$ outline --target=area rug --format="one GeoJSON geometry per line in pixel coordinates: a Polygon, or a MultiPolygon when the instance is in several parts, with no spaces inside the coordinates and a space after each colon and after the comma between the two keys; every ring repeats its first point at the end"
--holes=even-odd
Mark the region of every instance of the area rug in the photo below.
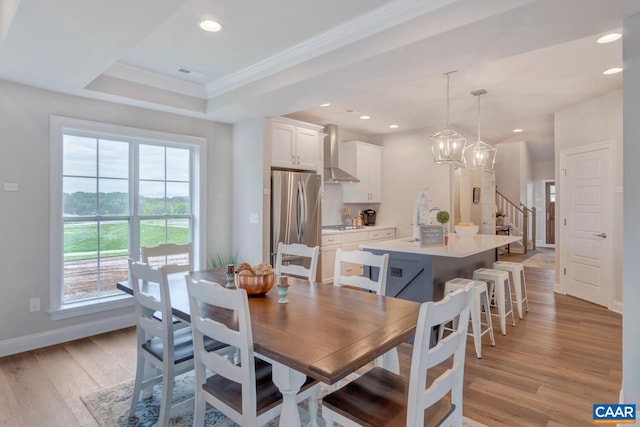
{"type": "MultiPolygon", "coordinates": [[[[159,412],[161,389],[161,385],[155,386],[152,395],[148,398],[139,402],[136,408],[136,417],[129,419],[128,414],[133,388],[133,380],[80,397],[101,427],[150,427],[155,425],[159,412]]],[[[174,403],[185,400],[193,396],[194,384],[194,373],[188,373],[176,378],[174,389],[174,403]]],[[[223,414],[208,405],[206,416],[205,426],[209,427],[220,426],[227,426],[236,427],[237,424],[230,422],[223,414]]],[[[192,411],[170,418],[169,426],[174,427],[191,427],[193,419],[192,411]]],[[[463,427],[488,427],[481,424],[465,418],[463,427]]],[[[353,374],[342,381],[343,385],[356,378],[357,374],[353,374]]],[[[301,416],[303,422],[308,421],[308,414],[301,409],[301,416]]],[[[328,388],[323,386],[320,393],[321,397],[328,392],[328,388]]],[[[269,427],[278,425],[277,419],[269,423],[269,427]]],[[[324,426],[323,420],[319,419],[319,425],[324,426]]]]}
{"type": "Polygon", "coordinates": [[[524,266],[528,267],[539,268],[551,269],[555,269],[555,254],[536,254],[531,257],[523,261],[524,266]]]}

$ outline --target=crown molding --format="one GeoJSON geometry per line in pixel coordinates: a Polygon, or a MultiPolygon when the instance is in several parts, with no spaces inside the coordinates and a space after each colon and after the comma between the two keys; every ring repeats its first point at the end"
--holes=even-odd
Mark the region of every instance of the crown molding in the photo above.
{"type": "Polygon", "coordinates": [[[329,52],[388,29],[455,2],[459,0],[395,0],[323,32],[316,36],[296,44],[250,66],[210,83],[206,87],[206,94],[208,99],[218,96],[329,52]]]}

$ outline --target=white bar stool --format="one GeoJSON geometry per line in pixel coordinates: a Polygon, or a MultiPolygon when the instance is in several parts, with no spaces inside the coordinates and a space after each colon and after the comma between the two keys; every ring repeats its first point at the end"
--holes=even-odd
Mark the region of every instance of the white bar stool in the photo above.
{"type": "MultiPolygon", "coordinates": [[[[461,278],[456,278],[446,282],[444,290],[445,295],[456,290],[465,288],[469,284],[473,284],[473,300],[471,310],[471,320],[472,328],[468,335],[473,337],[477,358],[481,358],[481,339],[482,335],[489,333],[491,345],[495,347],[495,341],[493,331],[491,316],[489,294],[486,282],[461,278]],[[485,323],[482,323],[481,315],[483,312],[485,316],[485,323]],[[482,326],[486,327],[482,331],[482,326]]],[[[439,339],[443,338],[443,333],[445,329],[451,329],[441,325],[439,329],[439,339]]]]}
{"type": "Polygon", "coordinates": [[[509,273],[505,271],[485,268],[475,269],[473,273],[473,279],[491,282],[489,285],[489,293],[491,294],[493,289],[495,293],[501,332],[504,335],[506,335],[506,317],[511,313],[512,321],[512,326],[515,326],[515,317],[513,311],[512,301],[509,282],[509,273]]]}
{"type": "Polygon", "coordinates": [[[528,303],[526,287],[526,282],[524,272],[524,267],[522,263],[505,261],[497,261],[493,263],[493,269],[496,269],[510,272],[512,277],[512,282],[515,293],[515,300],[519,318],[523,319],[523,303],[526,307],[525,311],[528,312],[528,303]]]}

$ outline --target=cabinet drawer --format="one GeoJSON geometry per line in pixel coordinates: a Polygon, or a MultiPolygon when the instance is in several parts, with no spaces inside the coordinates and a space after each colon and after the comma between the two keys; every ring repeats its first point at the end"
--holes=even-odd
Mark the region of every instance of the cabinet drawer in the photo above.
{"type": "Polygon", "coordinates": [[[364,231],[360,232],[355,232],[345,233],[341,235],[341,243],[352,243],[365,241],[369,239],[369,232],[367,231],[364,231]]]}
{"type": "Polygon", "coordinates": [[[324,246],[335,245],[339,245],[341,242],[341,235],[339,234],[329,234],[325,235],[322,235],[322,241],[321,245],[324,246]]]}
{"type": "Polygon", "coordinates": [[[371,240],[392,239],[396,238],[395,237],[395,230],[393,229],[384,229],[382,230],[370,231],[368,235],[368,239],[371,240]]]}

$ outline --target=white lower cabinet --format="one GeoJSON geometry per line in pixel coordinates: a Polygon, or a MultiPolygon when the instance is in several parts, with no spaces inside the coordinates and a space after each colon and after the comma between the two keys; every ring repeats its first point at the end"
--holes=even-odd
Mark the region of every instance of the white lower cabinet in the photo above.
{"type": "MultiPolygon", "coordinates": [[[[373,230],[353,231],[347,232],[326,234],[322,236],[321,257],[321,280],[323,284],[329,284],[333,282],[336,252],[338,248],[349,251],[360,250],[359,245],[366,242],[382,240],[390,240],[395,239],[395,228],[384,228],[373,230]]],[[[358,264],[342,263],[342,275],[363,275],[363,266],[358,264]]]]}

